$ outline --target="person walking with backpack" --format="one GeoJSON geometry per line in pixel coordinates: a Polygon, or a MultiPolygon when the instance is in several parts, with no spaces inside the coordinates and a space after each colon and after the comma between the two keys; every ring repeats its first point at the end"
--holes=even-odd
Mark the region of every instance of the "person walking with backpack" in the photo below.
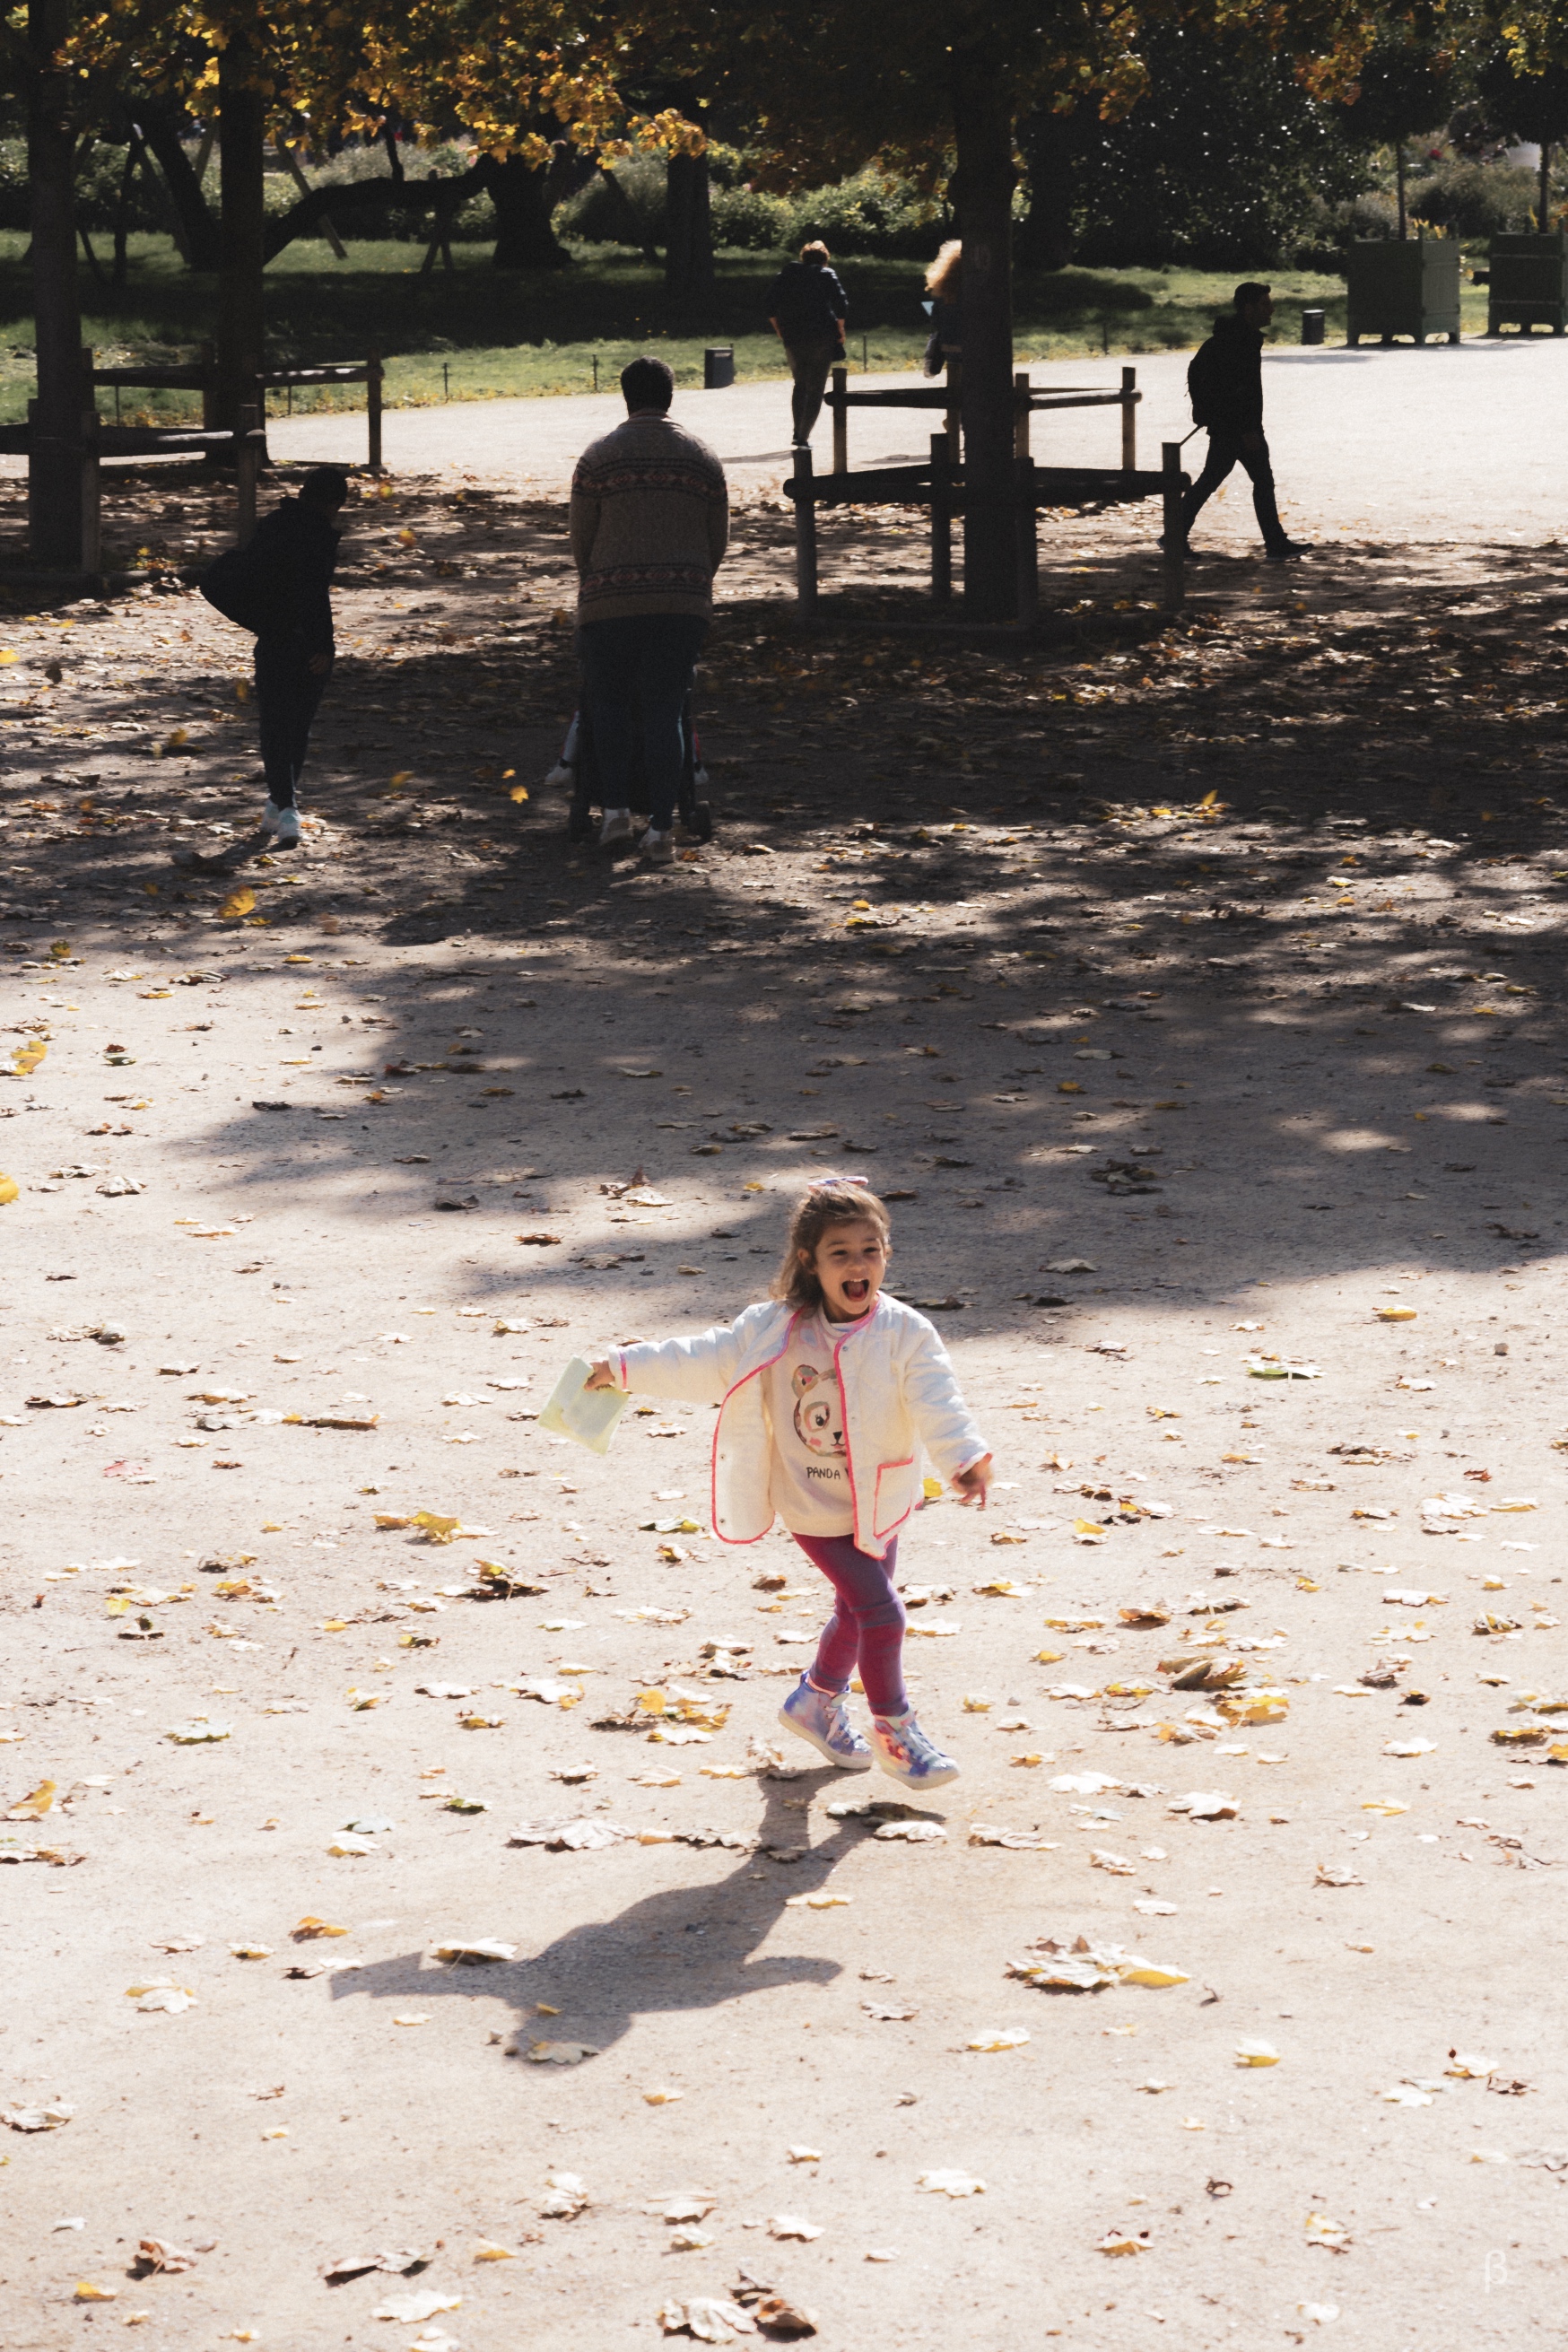
{"type": "Polygon", "coordinates": [[[644,356],[631,361],[619,377],[628,413],[626,423],[591,445],[579,458],[571,485],[569,523],[572,551],[579,577],[577,644],[602,793],[601,845],[611,849],[632,839],[632,782],[638,749],[649,824],[639,847],[648,864],[669,865],[675,854],[674,811],[685,754],[682,712],[695,662],[711,619],[712,581],[729,543],[728,488],[723,467],[708,446],[668,417],[674,373],[664,361],[644,356]]]}
{"type": "Polygon", "coordinates": [[[765,297],[770,323],[784,345],[794,383],[792,401],[794,446],[806,446],[821,411],[829,369],[844,361],[847,299],[824,243],[813,240],[803,247],[798,261],[785,264],[768,289],[765,297]]]}
{"type": "Polygon", "coordinates": [[[297,498],[283,500],[262,520],[247,544],[226,551],[211,565],[200,583],[203,595],[226,617],[256,635],[254,669],[261,756],[268,793],[260,826],[262,839],[290,848],[301,839],[298,795],[312,723],[332,666],[335,647],[330,589],[340,541],[331,520],[347,500],[348,478],[340,468],[321,466],[306,473],[297,498]]]}
{"type": "Polygon", "coordinates": [[[1290,540],[1279,517],[1268,449],[1263,429],[1262,336],[1274,313],[1270,289],[1249,280],[1235,289],[1233,312],[1215,320],[1212,336],[1197,350],[1187,373],[1194,425],[1208,429],[1208,454],[1203,471],[1184,497],[1182,518],[1184,549],[1196,515],[1239,462],[1251,479],[1255,513],[1264,540],[1266,560],[1283,561],[1310,551],[1304,544],[1290,540]]]}

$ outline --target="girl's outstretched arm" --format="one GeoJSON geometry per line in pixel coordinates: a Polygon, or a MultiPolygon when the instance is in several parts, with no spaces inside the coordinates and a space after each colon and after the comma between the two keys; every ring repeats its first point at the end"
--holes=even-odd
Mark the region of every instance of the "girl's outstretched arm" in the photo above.
{"type": "Polygon", "coordinates": [[[778,1316],[778,1308],[763,1305],[746,1309],[733,1324],[716,1326],[689,1339],[633,1343],[595,1362],[588,1384],[589,1388],[616,1388],[697,1403],[721,1402],[733,1383],[741,1362],[755,1336],[758,1322],[778,1316]]]}

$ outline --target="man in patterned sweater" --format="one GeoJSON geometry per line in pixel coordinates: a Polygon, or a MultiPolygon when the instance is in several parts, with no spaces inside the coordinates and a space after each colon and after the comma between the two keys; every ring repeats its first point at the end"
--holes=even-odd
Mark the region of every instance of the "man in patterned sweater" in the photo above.
{"type": "Polygon", "coordinates": [[[712,579],[728,546],[728,493],[724,471],[711,449],[668,417],[675,377],[664,361],[639,356],[624,370],[620,379],[628,421],[589,446],[577,462],[571,490],[569,531],[579,581],[577,640],[604,800],[601,844],[609,847],[632,839],[631,780],[639,747],[650,823],[639,847],[650,864],[668,864],[673,856],[675,804],[685,751],[681,713],[694,663],[712,614],[712,579]]]}

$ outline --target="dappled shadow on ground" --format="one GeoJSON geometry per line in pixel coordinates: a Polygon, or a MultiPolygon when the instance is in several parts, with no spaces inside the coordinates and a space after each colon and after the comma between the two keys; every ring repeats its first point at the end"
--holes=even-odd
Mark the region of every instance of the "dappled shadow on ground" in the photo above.
{"type": "MultiPolygon", "coordinates": [[[[390,519],[426,550],[417,583],[367,536],[344,604],[343,654],[322,714],[315,793],[331,831],[295,859],[224,853],[232,874],[170,866],[168,822],[175,814],[246,820],[255,788],[224,783],[249,714],[159,763],[91,747],[59,772],[71,671],[12,772],[5,934],[230,975],[214,997],[232,1004],[289,954],[314,959],[295,1032],[226,1087],[223,1024],[168,1048],[208,1069],[223,1110],[179,1097],[192,1166],[225,1160],[237,1184],[321,1186],[379,1243],[450,1198],[469,1288],[590,1300],[601,1285],[586,1256],[619,1250],[654,1312],[733,1311],[777,1241],[778,1192],[824,1164],[850,1164],[900,1195],[901,1269],[921,1295],[969,1294],[958,1328],[1040,1328],[1134,1294],[1173,1307],[1235,1277],[1229,1209],[1239,1182],[1279,1203],[1248,1239],[1252,1272],[1301,1278],[1397,1255],[1488,1269],[1553,1230],[1530,1204],[1555,1150],[1563,774],[1557,698],[1568,607],[1549,558],[1520,551],[1343,551],[1288,572],[1224,558],[1184,618],[1130,646],[1107,627],[1143,552],[1124,520],[1054,519],[1052,562],[1083,583],[1082,642],[1072,648],[907,640],[851,621],[804,634],[777,593],[788,518],[749,509],[699,689],[718,842],[661,873],[568,842],[564,797],[541,789],[574,691],[559,513],[407,496],[390,519]],[[1127,1245],[1076,1307],[1029,1308],[1050,1245],[1118,1234],[1127,1245]],[[633,1227],[601,1190],[642,1166],[676,1204],[633,1227]],[[1137,1150],[1166,1170],[1158,1195],[1130,1194],[1105,1163],[1137,1150]],[[264,929],[209,921],[237,879],[254,889],[264,929]],[[701,1236],[704,1277],[679,1277],[667,1253],[701,1236]]],[[[201,607],[157,599],[132,624],[159,669],[82,719],[143,710],[149,736],[227,696],[234,656],[201,607]]],[[[149,1013],[126,986],[139,1054],[176,1012],[210,1013],[195,989],[149,1013]]],[[[842,518],[894,567],[914,541],[842,518]]]]}

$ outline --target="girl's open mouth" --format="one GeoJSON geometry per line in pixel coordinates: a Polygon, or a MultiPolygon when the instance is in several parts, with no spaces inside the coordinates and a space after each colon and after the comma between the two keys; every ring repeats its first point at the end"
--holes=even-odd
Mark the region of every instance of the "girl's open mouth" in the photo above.
{"type": "Polygon", "coordinates": [[[864,1300],[868,1297],[870,1286],[865,1277],[852,1277],[846,1280],[843,1286],[843,1294],[847,1301],[856,1302],[864,1300]]]}

